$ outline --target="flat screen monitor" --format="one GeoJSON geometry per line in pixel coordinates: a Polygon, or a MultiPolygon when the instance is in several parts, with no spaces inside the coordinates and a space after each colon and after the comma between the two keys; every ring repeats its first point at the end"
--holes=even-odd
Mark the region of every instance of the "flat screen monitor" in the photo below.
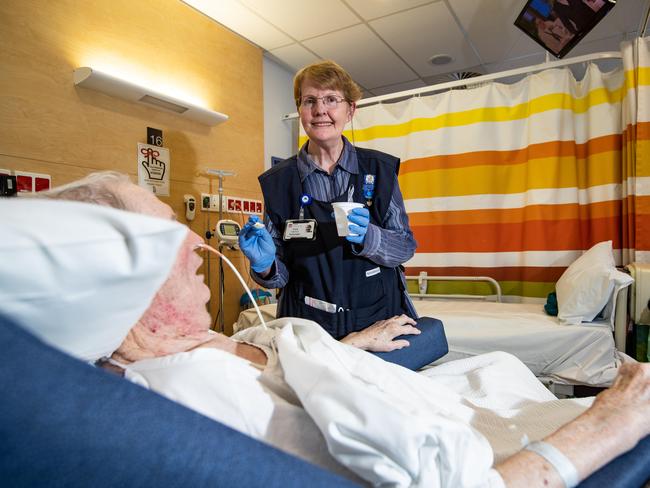
{"type": "Polygon", "coordinates": [[[609,0],[527,0],[521,12],[515,21],[515,25],[548,51],[558,58],[565,56],[615,5],[615,1],[609,0]]]}

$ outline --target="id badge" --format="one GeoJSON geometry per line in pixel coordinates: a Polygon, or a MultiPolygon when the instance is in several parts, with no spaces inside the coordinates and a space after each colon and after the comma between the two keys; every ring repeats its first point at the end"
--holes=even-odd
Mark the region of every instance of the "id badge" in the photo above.
{"type": "Polygon", "coordinates": [[[307,240],[315,240],[317,223],[315,219],[299,219],[297,220],[287,220],[286,223],[283,235],[283,239],[285,241],[294,239],[307,240]]]}

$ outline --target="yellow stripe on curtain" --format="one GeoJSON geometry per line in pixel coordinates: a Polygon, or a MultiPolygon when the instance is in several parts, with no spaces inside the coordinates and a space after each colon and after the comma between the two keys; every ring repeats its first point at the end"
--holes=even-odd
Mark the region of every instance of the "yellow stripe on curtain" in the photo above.
{"type": "MultiPolygon", "coordinates": [[[[510,300],[543,299],[569,264],[597,242],[612,239],[618,263],[650,256],[650,116],[650,67],[647,38],[623,44],[624,68],[603,74],[595,65],[588,66],[584,79],[577,83],[569,69],[554,69],[531,75],[513,85],[494,83],[468,90],[458,90],[392,103],[359,108],[345,134],[356,145],[390,153],[402,159],[399,181],[418,246],[415,256],[407,263],[407,275],[424,271],[438,275],[490,275],[499,281],[510,300]],[[638,57],[638,65],[629,62],[638,57]]],[[[471,291],[476,285],[454,285],[471,291]]]]}

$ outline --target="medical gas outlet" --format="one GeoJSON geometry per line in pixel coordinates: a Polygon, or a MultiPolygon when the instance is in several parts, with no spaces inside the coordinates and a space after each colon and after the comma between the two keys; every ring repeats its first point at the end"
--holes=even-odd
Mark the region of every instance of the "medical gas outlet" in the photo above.
{"type": "MultiPolygon", "coordinates": [[[[255,214],[262,215],[262,201],[253,199],[246,199],[238,197],[224,196],[222,198],[222,212],[229,213],[234,213],[255,214]]],[[[213,194],[201,193],[201,210],[211,212],[219,212],[219,196],[213,194]]]]}

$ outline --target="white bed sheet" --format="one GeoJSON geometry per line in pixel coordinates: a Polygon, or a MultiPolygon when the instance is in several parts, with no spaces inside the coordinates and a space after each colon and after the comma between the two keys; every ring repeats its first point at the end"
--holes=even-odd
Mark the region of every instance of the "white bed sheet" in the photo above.
{"type": "MultiPolygon", "coordinates": [[[[438,318],[443,322],[449,345],[449,353],[434,364],[470,357],[493,351],[506,351],[517,357],[539,378],[552,380],[557,383],[572,385],[610,386],[621,363],[632,359],[616,349],[609,323],[599,325],[587,324],[572,326],[560,325],[556,318],[545,314],[541,304],[528,304],[466,301],[462,300],[417,300],[413,302],[419,315],[438,318]]],[[[250,309],[241,313],[234,327],[235,332],[260,323],[255,310],[250,309]]],[[[275,304],[260,307],[265,320],[272,320],[275,316],[275,304]]]]}
{"type": "Polygon", "coordinates": [[[415,308],[421,316],[430,316],[440,319],[444,324],[450,351],[438,363],[472,356],[496,350],[508,352],[518,357],[538,377],[552,379],[559,383],[598,386],[609,386],[615,377],[619,365],[629,357],[616,350],[613,335],[609,324],[560,325],[556,318],[545,314],[541,304],[482,302],[451,300],[414,300],[415,308]]]}

